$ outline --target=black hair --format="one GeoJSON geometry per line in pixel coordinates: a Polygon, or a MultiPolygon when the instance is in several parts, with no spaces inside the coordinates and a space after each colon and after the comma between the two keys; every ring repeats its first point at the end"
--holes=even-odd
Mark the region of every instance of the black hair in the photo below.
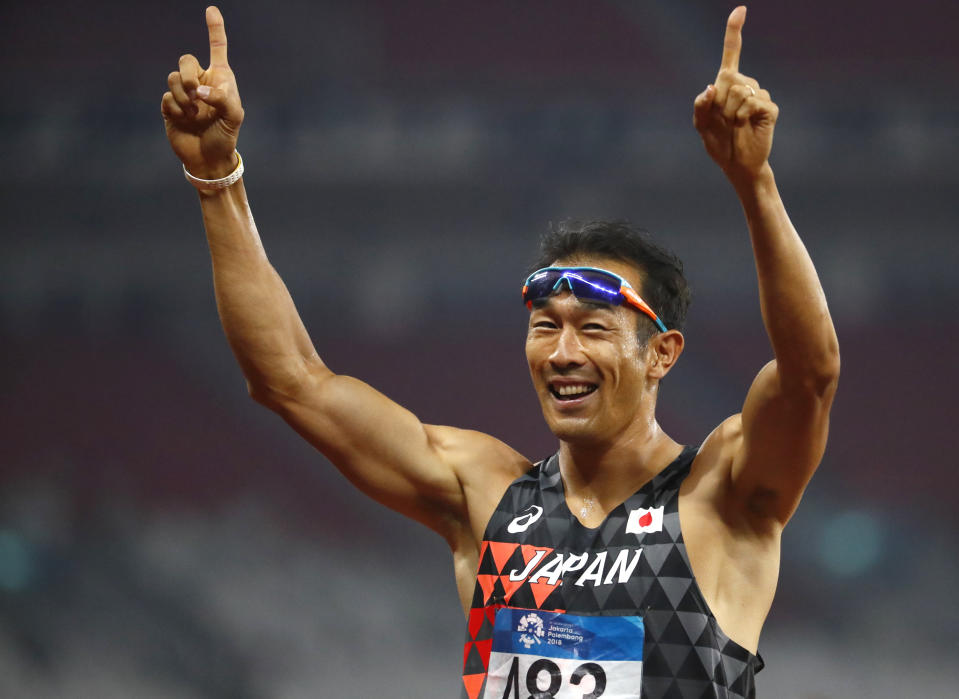
{"type": "MultiPolygon", "coordinates": [[[[539,255],[530,272],[549,266],[558,260],[568,260],[586,256],[611,258],[623,261],[636,267],[641,273],[641,288],[639,293],[658,315],[667,328],[682,331],[691,299],[691,291],[683,272],[683,263],[676,255],[652,241],[647,231],[624,220],[595,220],[591,221],[565,220],[555,226],[551,224],[547,233],[541,238],[539,255]]],[[[643,314],[639,314],[642,319],[639,324],[639,339],[644,345],[658,330],[653,322],[643,314]]]]}

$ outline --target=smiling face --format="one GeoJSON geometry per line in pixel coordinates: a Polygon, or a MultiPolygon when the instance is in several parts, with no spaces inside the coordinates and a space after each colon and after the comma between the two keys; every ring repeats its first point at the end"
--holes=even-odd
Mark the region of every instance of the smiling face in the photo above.
{"type": "MultiPolygon", "coordinates": [[[[642,428],[643,420],[652,419],[651,404],[655,398],[655,388],[648,375],[648,348],[641,345],[637,335],[638,312],[628,305],[613,306],[580,301],[564,287],[561,292],[535,303],[530,314],[526,353],[532,379],[547,423],[554,434],[563,441],[587,445],[609,443],[628,435],[633,428],[642,428]]],[[[623,277],[637,289],[641,289],[640,274],[631,264],[608,258],[579,258],[556,261],[557,266],[592,266],[611,271],[623,277]]]]}

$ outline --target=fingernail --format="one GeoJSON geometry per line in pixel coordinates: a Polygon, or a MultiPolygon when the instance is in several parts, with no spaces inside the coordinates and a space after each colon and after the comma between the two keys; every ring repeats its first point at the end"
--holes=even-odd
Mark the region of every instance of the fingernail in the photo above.
{"type": "Polygon", "coordinates": [[[209,97],[211,90],[210,86],[202,85],[195,90],[197,94],[201,99],[205,99],[209,97]]]}

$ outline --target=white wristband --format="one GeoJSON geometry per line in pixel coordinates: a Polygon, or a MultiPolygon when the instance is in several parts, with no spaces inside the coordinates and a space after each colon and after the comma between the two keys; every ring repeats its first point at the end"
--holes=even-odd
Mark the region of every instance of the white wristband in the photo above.
{"type": "Polygon", "coordinates": [[[194,186],[199,189],[206,190],[216,190],[223,189],[232,185],[240,179],[244,172],[244,164],[239,152],[235,150],[234,152],[237,157],[237,164],[234,170],[226,176],[222,178],[210,180],[198,178],[191,174],[183,164],[183,169],[186,179],[194,186]]]}

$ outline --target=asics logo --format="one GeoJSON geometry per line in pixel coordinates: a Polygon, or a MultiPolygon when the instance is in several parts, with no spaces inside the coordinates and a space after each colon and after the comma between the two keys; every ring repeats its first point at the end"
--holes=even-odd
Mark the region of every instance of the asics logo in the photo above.
{"type": "Polygon", "coordinates": [[[543,508],[539,506],[533,505],[527,509],[525,514],[520,515],[512,520],[507,527],[508,533],[519,533],[525,531],[543,515],[543,508]]]}

